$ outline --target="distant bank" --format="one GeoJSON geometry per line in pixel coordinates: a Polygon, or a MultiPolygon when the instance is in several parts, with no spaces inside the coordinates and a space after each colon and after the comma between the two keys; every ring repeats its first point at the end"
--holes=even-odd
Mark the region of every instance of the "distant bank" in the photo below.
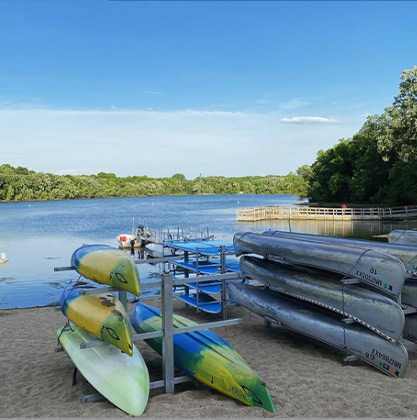
{"type": "Polygon", "coordinates": [[[299,176],[293,173],[283,176],[276,175],[260,176],[235,177],[210,176],[206,177],[200,176],[192,180],[186,179],[184,175],[178,173],[168,178],[151,178],[144,176],[117,177],[115,174],[102,172],[96,175],[58,175],[33,171],[23,167],[13,167],[8,164],[2,164],[0,168],[0,201],[4,202],[21,201],[37,201],[71,199],[153,196],[218,194],[289,194],[304,196],[307,190],[306,182],[299,176]]]}

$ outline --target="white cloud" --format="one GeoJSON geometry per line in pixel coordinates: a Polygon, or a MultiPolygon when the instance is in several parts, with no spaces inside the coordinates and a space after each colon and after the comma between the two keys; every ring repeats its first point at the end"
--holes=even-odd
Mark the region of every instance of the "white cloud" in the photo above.
{"type": "Polygon", "coordinates": [[[168,176],[180,172],[193,179],[200,173],[207,175],[241,176],[246,175],[285,174],[304,164],[314,162],[318,149],[325,149],[335,144],[339,138],[351,136],[364,122],[358,117],[340,124],[316,124],[313,129],[309,124],[281,124],[280,119],[284,116],[277,113],[234,112],[197,110],[182,110],[168,111],[123,109],[94,110],[20,109],[0,109],[0,162],[44,172],[80,174],[111,172],[121,176],[131,175],[168,176]]]}
{"type": "Polygon", "coordinates": [[[328,124],[335,123],[338,121],[337,120],[333,118],[329,118],[313,116],[297,116],[295,117],[287,118],[283,118],[282,117],[281,122],[285,123],[300,124],[328,124]]]}

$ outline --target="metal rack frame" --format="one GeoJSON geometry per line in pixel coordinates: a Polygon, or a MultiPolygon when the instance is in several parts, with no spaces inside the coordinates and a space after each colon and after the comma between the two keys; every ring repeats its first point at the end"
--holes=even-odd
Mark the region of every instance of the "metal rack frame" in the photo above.
{"type": "MultiPolygon", "coordinates": [[[[133,341],[144,340],[151,338],[162,337],[162,361],[163,379],[150,382],[150,389],[160,388],[164,388],[164,393],[174,393],[175,385],[181,383],[194,380],[186,375],[175,377],[174,372],[174,343],[173,339],[174,335],[184,333],[203,330],[203,329],[224,327],[239,324],[243,319],[238,318],[207,323],[178,328],[173,328],[173,286],[180,285],[187,281],[187,279],[175,280],[168,272],[164,270],[159,281],[146,284],[144,290],[160,286],[161,288],[161,295],[151,297],[157,299],[161,296],[162,302],[161,306],[162,312],[162,327],[161,331],[157,331],[132,335],[133,341]]],[[[98,287],[100,288],[83,290],[80,294],[97,294],[105,292],[118,292],[123,305],[127,308],[127,292],[113,287],[98,287]]],[[[211,276],[205,276],[195,279],[195,282],[221,280],[225,286],[228,280],[240,279],[239,273],[228,273],[211,276]]],[[[135,260],[135,264],[156,263],[164,263],[172,261],[175,257],[165,257],[148,260],[135,260]]],[[[80,349],[85,349],[98,346],[111,345],[98,339],[94,339],[89,342],[80,344],[80,349]]],[[[81,397],[82,402],[98,401],[100,398],[100,394],[93,394],[81,397]]],[[[74,267],[55,267],[53,271],[65,271],[74,270],[74,267]]],[[[63,351],[63,347],[58,347],[55,351],[63,351]]]]}

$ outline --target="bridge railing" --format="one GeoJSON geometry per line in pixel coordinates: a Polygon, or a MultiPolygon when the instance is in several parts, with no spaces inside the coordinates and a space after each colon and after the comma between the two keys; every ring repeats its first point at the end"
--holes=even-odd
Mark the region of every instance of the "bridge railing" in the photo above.
{"type": "Polygon", "coordinates": [[[383,208],[337,208],[315,207],[291,207],[270,206],[266,207],[237,209],[237,217],[238,221],[254,221],[272,219],[307,219],[346,220],[370,220],[412,218],[417,218],[417,206],[407,206],[383,208]]]}

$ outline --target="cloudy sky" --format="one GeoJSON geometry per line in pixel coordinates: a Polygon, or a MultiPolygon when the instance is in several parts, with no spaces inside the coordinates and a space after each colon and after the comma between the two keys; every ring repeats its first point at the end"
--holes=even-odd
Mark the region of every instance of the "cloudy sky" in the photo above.
{"type": "Polygon", "coordinates": [[[359,129],[369,114],[379,113],[394,100],[402,70],[417,64],[417,2],[237,2],[155,2],[15,1],[0,3],[0,162],[46,172],[80,174],[104,171],[124,175],[169,176],[180,171],[192,179],[200,174],[229,176],[286,174],[314,161],[318,150],[332,147],[341,137],[349,137],[359,129]]]}

